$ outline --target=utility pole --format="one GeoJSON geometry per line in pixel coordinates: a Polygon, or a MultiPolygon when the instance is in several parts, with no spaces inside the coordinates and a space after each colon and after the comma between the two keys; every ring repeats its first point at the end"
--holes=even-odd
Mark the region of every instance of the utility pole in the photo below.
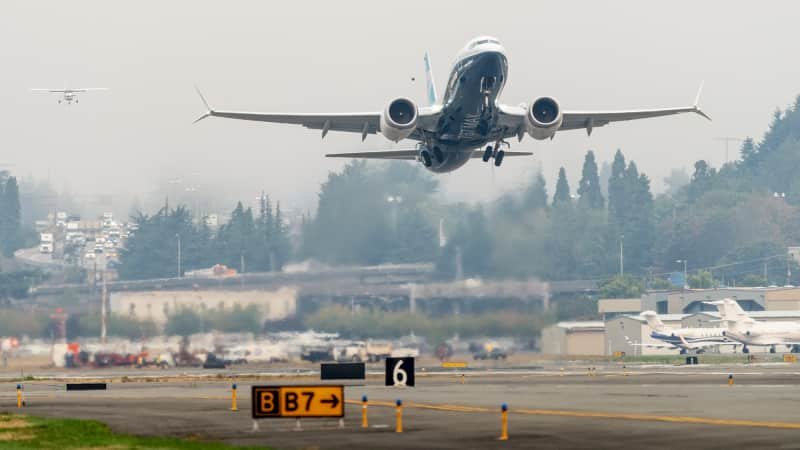
{"type": "Polygon", "coordinates": [[[180,234],[176,234],[177,242],[177,266],[178,278],[182,278],[181,257],[181,238],[180,234]]]}
{"type": "Polygon", "coordinates": [[[619,258],[619,269],[620,277],[624,277],[624,235],[623,233],[620,237],[619,258]]]}
{"type": "Polygon", "coordinates": [[[743,139],[736,137],[725,136],[723,137],[717,137],[716,140],[725,142],[725,159],[724,163],[727,163],[729,160],[729,146],[730,142],[743,142],[743,139]]]}
{"type": "Polygon", "coordinates": [[[106,273],[105,269],[102,273],[102,283],[101,306],[101,342],[104,348],[106,344],[107,338],[107,311],[106,307],[107,297],[106,273]]]}

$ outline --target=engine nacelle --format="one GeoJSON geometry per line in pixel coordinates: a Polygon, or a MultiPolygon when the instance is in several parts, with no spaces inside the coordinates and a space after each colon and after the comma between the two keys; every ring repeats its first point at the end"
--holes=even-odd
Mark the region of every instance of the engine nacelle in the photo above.
{"type": "Polygon", "coordinates": [[[388,139],[396,142],[406,138],[414,131],[417,125],[418,115],[418,109],[416,104],[410,99],[400,97],[391,101],[385,109],[380,119],[380,132],[388,139]]]}
{"type": "Polygon", "coordinates": [[[530,136],[538,140],[542,140],[552,138],[561,126],[563,118],[559,103],[554,98],[548,97],[540,97],[533,102],[528,109],[526,117],[527,127],[527,131],[530,136]]]}

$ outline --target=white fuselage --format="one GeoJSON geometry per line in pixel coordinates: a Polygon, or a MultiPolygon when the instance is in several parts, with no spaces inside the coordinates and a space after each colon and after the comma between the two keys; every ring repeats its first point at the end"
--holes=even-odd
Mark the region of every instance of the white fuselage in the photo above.
{"type": "Polygon", "coordinates": [[[751,323],[742,323],[732,325],[726,332],[726,336],[745,345],[762,346],[785,345],[791,345],[800,343],[800,322],[753,322],[751,323]]]}

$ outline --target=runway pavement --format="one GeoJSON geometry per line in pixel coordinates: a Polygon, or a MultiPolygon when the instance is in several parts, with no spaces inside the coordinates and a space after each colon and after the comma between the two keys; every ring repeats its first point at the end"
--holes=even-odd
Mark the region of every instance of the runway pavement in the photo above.
{"type": "MultiPolygon", "coordinates": [[[[25,382],[26,414],[97,419],[108,423],[115,431],[149,435],[169,435],[218,440],[239,444],[266,445],[284,449],[473,448],[800,448],[800,372],[794,364],[772,364],[756,366],[694,367],[651,366],[623,372],[616,365],[599,369],[595,377],[581,370],[528,370],[467,373],[464,385],[456,373],[431,375],[417,371],[417,387],[398,388],[382,386],[382,378],[370,377],[365,384],[346,387],[346,416],[342,430],[336,419],[303,419],[299,432],[293,419],[261,419],[255,432],[250,413],[250,387],[253,382],[239,380],[239,412],[230,411],[230,381],[111,382],[105,392],[65,392],[62,383],[50,380],[25,382]],[[500,404],[509,404],[509,441],[500,441],[500,404]],[[395,399],[403,399],[404,433],[395,433],[395,399]],[[361,395],[369,396],[369,429],[360,428],[361,395]],[[734,373],[734,385],[727,384],[728,373],[734,373]]],[[[15,411],[15,383],[0,383],[2,411],[15,411]]],[[[258,384],[317,383],[313,377],[282,377],[254,382],[258,384]]]]}

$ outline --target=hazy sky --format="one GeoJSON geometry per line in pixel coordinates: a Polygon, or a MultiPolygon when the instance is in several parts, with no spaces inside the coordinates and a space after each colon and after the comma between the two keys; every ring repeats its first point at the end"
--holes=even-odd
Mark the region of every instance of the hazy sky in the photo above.
{"type": "Polygon", "coordinates": [[[453,2],[441,1],[365,2],[57,1],[0,1],[0,97],[0,160],[21,175],[34,174],[86,196],[102,192],[114,195],[116,210],[127,211],[127,198],[134,193],[143,198],[162,180],[179,178],[204,190],[250,201],[263,188],[292,207],[314,208],[319,184],[345,161],[324,159],[326,152],[375,150],[391,146],[380,134],[361,143],[359,135],[332,132],[322,141],[318,132],[295,126],[212,119],[190,124],[204,109],[192,87],[196,82],[216,108],[297,112],[379,111],[393,96],[406,95],[424,104],[423,52],[430,50],[438,90],[442,92],[455,53],[473,36],[488,34],[500,38],[509,53],[510,74],[501,102],[516,104],[542,95],[555,96],[564,109],[606,109],[690,105],[701,80],[706,80],[701,105],[715,120],[710,123],[692,114],[596,128],[591,139],[582,131],[565,132],[544,143],[527,138],[512,149],[535,151],[533,159],[508,159],[494,172],[479,160],[440,178],[448,198],[484,200],[522,185],[522,179],[541,165],[551,187],[558,167],[565,166],[574,190],[585,150],[593,148],[602,162],[620,148],[652,177],[656,190],[671,167],[691,167],[696,159],[707,158],[716,166],[724,160],[724,143],[714,140],[720,136],[761,136],[775,108],[788,106],[800,91],[800,62],[797,58],[798,2],[601,1],[453,2]],[[108,92],[83,94],[78,105],[58,105],[56,95],[29,92],[29,87],[110,87],[108,92]]]}

